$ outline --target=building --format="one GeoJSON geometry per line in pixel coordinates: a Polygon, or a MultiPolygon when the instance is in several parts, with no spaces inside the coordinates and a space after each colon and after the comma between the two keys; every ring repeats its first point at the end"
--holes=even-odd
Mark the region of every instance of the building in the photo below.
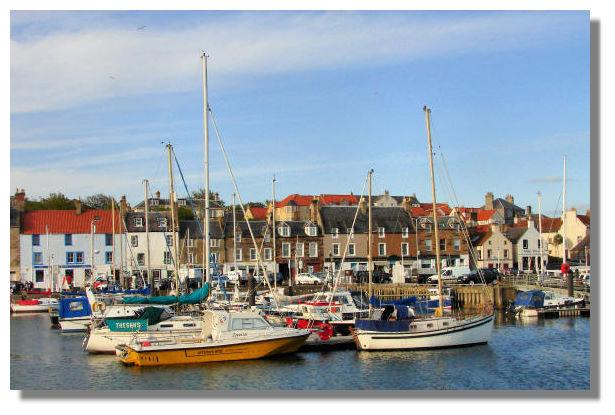
{"type": "MultiPolygon", "coordinates": [[[[22,231],[19,239],[20,251],[20,264],[19,279],[23,282],[32,281],[35,288],[58,288],[70,282],[75,286],[82,287],[94,276],[108,275],[112,272],[114,263],[113,254],[118,252],[121,239],[119,234],[113,235],[111,210],[94,210],[82,211],[80,202],[75,200],[76,210],[41,210],[24,213],[22,217],[22,231]]],[[[116,211],[115,226],[119,232],[119,215],[116,211]]]]}
{"type": "Polygon", "coordinates": [[[274,273],[273,246],[272,231],[269,222],[262,220],[254,220],[247,222],[244,220],[237,220],[235,226],[228,214],[223,229],[225,238],[224,239],[223,273],[227,274],[231,271],[241,271],[244,275],[253,274],[257,274],[262,275],[262,269],[259,268],[257,251],[260,251],[260,257],[262,264],[265,268],[267,273],[274,273]]]}
{"type": "Polygon", "coordinates": [[[514,197],[508,193],[504,199],[500,198],[494,199],[494,196],[492,192],[487,192],[485,196],[485,203],[482,209],[487,210],[495,210],[490,219],[492,224],[513,224],[515,218],[521,218],[526,216],[526,211],[522,208],[514,204],[514,197]]]}
{"type": "Polygon", "coordinates": [[[401,206],[405,198],[410,204],[415,205],[419,205],[419,202],[415,194],[408,196],[391,196],[388,190],[385,190],[383,195],[376,196],[372,197],[372,202],[374,206],[379,207],[397,207],[401,206]]]}
{"type": "Polygon", "coordinates": [[[442,267],[450,266],[449,267],[470,266],[470,259],[468,242],[459,219],[451,216],[437,216],[438,230],[438,237],[439,241],[435,241],[434,223],[432,215],[413,218],[416,222],[418,249],[419,262],[417,266],[419,274],[436,273],[436,249],[435,244],[439,243],[441,262],[442,267]]]}
{"type": "MultiPolygon", "coordinates": [[[[540,268],[540,248],[541,244],[540,237],[540,233],[536,229],[532,220],[529,220],[526,227],[512,227],[505,232],[508,239],[512,242],[513,246],[514,261],[513,266],[522,272],[528,271],[535,272],[540,268]]],[[[546,267],[548,260],[547,254],[543,251],[544,266],[546,267]]]]}
{"type": "Polygon", "coordinates": [[[20,243],[21,221],[25,206],[26,195],[24,190],[16,189],[15,195],[10,197],[10,281],[20,281],[20,243]]]}
{"type": "Polygon", "coordinates": [[[278,271],[286,278],[293,278],[298,273],[306,272],[311,273],[323,271],[323,240],[321,231],[316,221],[307,220],[297,221],[291,221],[287,220],[278,222],[276,219],[276,256],[275,260],[278,271]]]}
{"type": "MultiPolygon", "coordinates": [[[[565,223],[565,230],[560,226],[559,234],[563,236],[565,233],[566,241],[566,249],[570,250],[579,244],[584,238],[590,234],[590,215],[588,210],[586,215],[582,215],[578,214],[576,209],[572,208],[566,212],[565,223]]],[[[563,257],[563,244],[560,244],[554,247],[554,256],[561,258],[563,257]]],[[[562,226],[564,226],[564,221],[562,221],[562,226]]]]}
{"type": "Polygon", "coordinates": [[[310,205],[315,204],[318,206],[350,206],[357,205],[359,201],[358,197],[352,194],[346,195],[342,195],[324,194],[311,196],[305,195],[293,194],[275,203],[276,221],[279,220],[301,221],[310,219],[310,205]]]}
{"type": "Polygon", "coordinates": [[[502,233],[499,226],[495,225],[491,225],[486,231],[473,233],[472,243],[476,253],[476,264],[477,268],[494,268],[503,271],[514,267],[514,247],[512,242],[506,234],[502,233]]]}
{"type": "MultiPolygon", "coordinates": [[[[182,270],[187,269],[189,277],[198,277],[202,276],[204,252],[204,242],[202,224],[195,220],[181,220],[179,226],[180,250],[180,262],[182,270]]],[[[224,223],[222,218],[219,218],[210,220],[209,230],[210,240],[210,269],[211,275],[217,275],[222,273],[226,256],[225,251],[225,242],[224,223]]]]}
{"type": "MultiPolygon", "coordinates": [[[[182,207],[190,209],[194,209],[199,217],[203,217],[205,206],[205,198],[184,198],[178,197],[176,201],[177,207],[182,207]]],[[[155,211],[166,210],[170,210],[171,205],[168,198],[161,198],[160,191],[156,191],[153,197],[148,198],[149,204],[149,210],[155,211]]],[[[224,217],[224,205],[221,200],[218,193],[211,193],[210,204],[210,218],[224,217]]],[[[143,212],[145,209],[145,202],[142,201],[133,207],[133,211],[143,212]]]]}

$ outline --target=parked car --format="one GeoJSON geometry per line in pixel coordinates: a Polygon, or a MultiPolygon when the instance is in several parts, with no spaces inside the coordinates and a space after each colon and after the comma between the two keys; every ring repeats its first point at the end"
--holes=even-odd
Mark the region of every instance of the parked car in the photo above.
{"type": "MultiPolygon", "coordinates": [[[[446,282],[453,283],[458,281],[458,278],[464,275],[470,274],[470,268],[466,266],[461,267],[444,267],[441,272],[442,280],[445,284],[446,282]]],[[[438,279],[438,275],[436,274],[427,278],[427,283],[432,284],[437,283],[438,279]]]]}
{"type": "Polygon", "coordinates": [[[10,287],[11,293],[17,293],[23,291],[25,291],[25,286],[22,282],[18,281],[16,282],[12,282],[10,283],[10,287]]]}
{"type": "Polygon", "coordinates": [[[468,284],[483,283],[483,277],[485,283],[488,284],[494,283],[498,281],[499,273],[498,271],[492,268],[483,268],[479,270],[474,270],[467,274],[465,274],[459,277],[458,278],[457,282],[464,284],[468,284]],[[482,278],[480,277],[482,272],[482,278]]]}
{"type": "MultiPolygon", "coordinates": [[[[392,278],[391,274],[378,270],[374,270],[372,273],[372,283],[392,283],[392,278]]],[[[369,282],[369,275],[368,271],[358,271],[355,276],[355,283],[366,284],[369,282]]]]}
{"type": "Polygon", "coordinates": [[[322,284],[324,280],[322,280],[315,275],[314,274],[304,273],[299,273],[295,278],[295,283],[298,284],[322,284]]]}

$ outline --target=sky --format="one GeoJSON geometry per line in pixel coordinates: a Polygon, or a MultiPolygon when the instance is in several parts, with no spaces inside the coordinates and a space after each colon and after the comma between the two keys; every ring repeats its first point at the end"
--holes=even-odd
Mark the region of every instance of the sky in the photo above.
{"type": "MultiPolygon", "coordinates": [[[[213,12],[209,11],[111,12],[12,11],[10,52],[11,98],[11,189],[24,188],[31,199],[59,191],[74,198],[99,193],[126,196],[132,205],[143,199],[143,179],[150,179],[152,191],[169,192],[164,142],[172,142],[190,191],[203,187],[203,127],[200,50],[208,51],[208,98],[244,202],[271,199],[271,179],[275,173],[277,199],[290,194],[361,193],[368,169],[374,168],[373,193],[415,194],[422,203],[431,201],[424,104],[431,108],[437,179],[438,200],[465,206],[482,206],[486,191],[501,197],[512,193],[518,206],[537,205],[537,191],[543,194],[543,213],[553,215],[561,206],[563,155],[568,155],[567,205],[584,212],[589,206],[590,191],[589,100],[589,13],[581,11],[561,12],[213,12]]],[[[210,187],[229,203],[233,189],[213,127],[210,122],[210,187]]],[[[175,172],[179,197],[185,196],[183,185],[175,172]]]]}

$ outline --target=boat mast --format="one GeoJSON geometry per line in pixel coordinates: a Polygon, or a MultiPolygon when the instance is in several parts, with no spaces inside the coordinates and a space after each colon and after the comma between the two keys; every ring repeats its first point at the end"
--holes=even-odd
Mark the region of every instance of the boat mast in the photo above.
{"type": "Polygon", "coordinates": [[[169,190],[170,195],[171,217],[172,226],[171,227],[172,234],[173,254],[173,262],[175,278],[175,289],[177,294],[179,294],[179,269],[177,248],[176,227],[175,196],[173,175],[172,158],[172,145],[167,143],[168,157],[169,190]]]}
{"type": "MultiPolygon", "coordinates": [[[[563,250],[563,265],[567,263],[566,224],[566,219],[567,215],[566,208],[566,186],[567,182],[566,173],[566,167],[567,157],[568,156],[564,155],[564,164],[563,185],[562,206],[563,218],[562,222],[563,250]]],[[[567,296],[572,297],[574,293],[571,271],[570,273],[570,269],[566,275],[567,285],[567,296]]]]}
{"type": "Polygon", "coordinates": [[[277,289],[277,267],[276,246],[276,236],[275,213],[275,181],[276,183],[275,175],[273,175],[272,184],[272,231],[273,253],[273,259],[274,289],[278,290],[277,289]]]}
{"type": "Polygon", "coordinates": [[[205,245],[204,249],[205,277],[206,282],[210,282],[210,226],[209,219],[210,215],[209,178],[209,139],[208,116],[209,107],[208,104],[207,81],[207,61],[208,55],[204,52],[202,52],[202,72],[203,94],[203,111],[204,133],[204,167],[205,201],[204,234],[204,241],[205,245]]]}
{"type": "Polygon", "coordinates": [[[52,282],[51,261],[51,256],[49,250],[49,234],[48,225],[45,225],[46,235],[46,251],[48,266],[49,286],[51,291],[52,286],[52,282]]]}
{"type": "Polygon", "coordinates": [[[149,202],[148,189],[149,183],[148,179],[143,179],[144,187],[144,199],[145,203],[144,207],[145,213],[145,226],[146,248],[146,268],[148,279],[148,284],[151,290],[153,285],[153,276],[150,270],[150,250],[149,227],[149,202]]]}
{"type": "Polygon", "coordinates": [[[111,199],[112,227],[112,258],[111,269],[113,277],[113,281],[115,285],[116,282],[115,269],[115,204],[113,196],[111,199]]]}
{"type": "Polygon", "coordinates": [[[368,305],[369,315],[371,318],[372,312],[371,298],[373,294],[372,280],[373,276],[372,243],[372,237],[373,239],[372,230],[372,179],[373,169],[370,169],[368,173],[368,305]]]}
{"type": "Polygon", "coordinates": [[[439,304],[436,310],[436,316],[442,316],[443,312],[444,302],[442,290],[441,264],[440,261],[440,250],[438,230],[438,226],[436,204],[436,200],[435,179],[433,163],[433,153],[431,137],[430,120],[430,114],[431,110],[425,105],[423,109],[426,117],[427,137],[428,141],[429,159],[432,193],[432,213],[434,224],[434,234],[436,250],[436,267],[438,278],[438,290],[439,304]]]}
{"type": "Polygon", "coordinates": [[[237,263],[237,257],[236,253],[237,249],[236,242],[237,242],[236,235],[237,231],[236,222],[236,195],[237,194],[233,193],[233,260],[235,275],[239,276],[238,272],[237,263]]]}
{"type": "Polygon", "coordinates": [[[538,197],[538,201],[539,219],[539,237],[540,245],[539,249],[540,255],[540,270],[541,276],[544,272],[544,267],[543,248],[542,225],[542,213],[541,215],[542,207],[542,197],[541,192],[537,192],[538,197]]]}

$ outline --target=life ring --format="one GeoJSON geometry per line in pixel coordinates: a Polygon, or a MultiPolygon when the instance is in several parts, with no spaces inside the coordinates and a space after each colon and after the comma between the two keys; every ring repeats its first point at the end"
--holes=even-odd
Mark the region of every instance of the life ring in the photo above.
{"type": "Polygon", "coordinates": [[[97,311],[104,312],[106,309],[106,304],[102,302],[96,302],[92,304],[92,310],[95,312],[99,312],[97,311]]]}

